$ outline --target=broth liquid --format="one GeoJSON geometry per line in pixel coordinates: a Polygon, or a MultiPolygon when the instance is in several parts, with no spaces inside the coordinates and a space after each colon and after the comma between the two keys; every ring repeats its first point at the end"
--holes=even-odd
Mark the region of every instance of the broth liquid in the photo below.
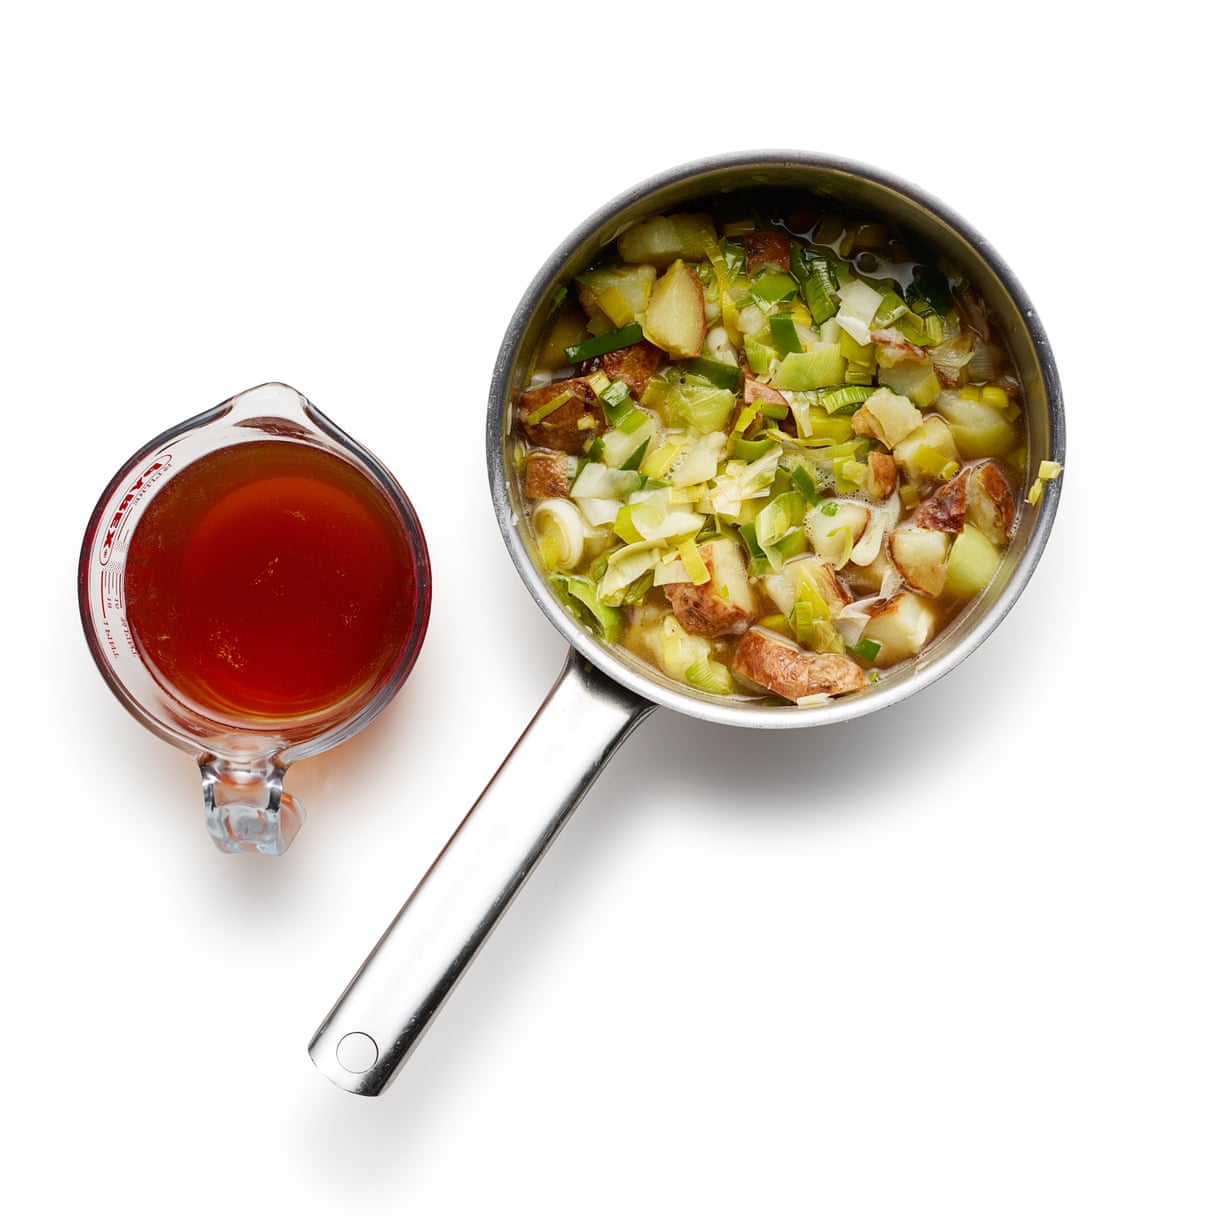
{"type": "Polygon", "coordinates": [[[188,705],[223,722],[238,725],[286,724],[318,716],[340,719],[392,673],[409,640],[417,597],[413,559],[400,519],[371,480],[344,459],[313,446],[281,439],[239,444],[207,455],[172,477],[154,498],[133,532],[126,563],[124,591],[129,626],[139,651],[166,686],[188,705]]]}

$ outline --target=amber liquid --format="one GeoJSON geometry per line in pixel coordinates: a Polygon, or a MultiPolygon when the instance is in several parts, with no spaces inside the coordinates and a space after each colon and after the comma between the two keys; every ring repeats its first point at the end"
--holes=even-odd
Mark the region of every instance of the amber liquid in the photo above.
{"type": "Polygon", "coordinates": [[[402,524],[383,493],[349,462],[321,449],[288,440],[243,443],[213,453],[187,466],[157,491],[130,540],[124,582],[128,623],[139,651],[163,685],[189,706],[231,726],[288,726],[305,721],[338,721],[359,707],[394,671],[410,642],[418,591],[413,556],[402,524]]]}

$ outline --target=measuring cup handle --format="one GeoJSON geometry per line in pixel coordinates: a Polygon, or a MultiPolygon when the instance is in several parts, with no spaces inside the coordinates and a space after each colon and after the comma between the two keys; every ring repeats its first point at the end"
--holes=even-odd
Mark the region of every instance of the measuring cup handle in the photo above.
{"type": "Polygon", "coordinates": [[[606,677],[572,650],[559,678],[525,732],[323,1022],[309,1045],[309,1054],[323,1074],[340,1087],[357,1094],[375,1097],[386,1089],[545,850],[625,738],[654,706],[606,677]]]}

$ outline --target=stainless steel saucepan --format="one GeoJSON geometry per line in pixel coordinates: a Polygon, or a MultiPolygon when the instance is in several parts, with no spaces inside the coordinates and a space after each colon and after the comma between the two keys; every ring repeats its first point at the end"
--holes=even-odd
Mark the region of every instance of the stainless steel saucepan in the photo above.
{"type": "Polygon", "coordinates": [[[697,694],[648,670],[631,655],[596,638],[570,615],[539,571],[525,533],[529,518],[511,468],[509,421],[550,315],[555,293],[635,220],[731,191],[796,188],[895,223],[961,269],[984,295],[1009,346],[1022,381],[1028,417],[1031,482],[1042,459],[1064,460],[1064,426],[1060,384],[1045,334],[1025,292],[996,252],[959,216],[915,187],[870,167],[801,151],[739,153],[684,165],[640,184],[607,204],[566,239],[541,269],[513,315],[498,357],[488,402],[487,453],[491,496],[507,547],[525,585],[570,647],[564,667],[531,724],[320,1026],[308,1049],[315,1064],[337,1085],[356,1094],[377,1095],[387,1088],[511,900],[575,807],[629,733],[657,706],[715,722],[754,728],[809,729],[873,713],[918,691],[968,657],[1000,623],[1021,592],[1039,560],[1056,514],[1060,482],[1052,483],[1037,508],[1027,508],[1005,562],[988,591],[911,664],[894,670],[865,692],[814,707],[771,706],[697,694]]]}

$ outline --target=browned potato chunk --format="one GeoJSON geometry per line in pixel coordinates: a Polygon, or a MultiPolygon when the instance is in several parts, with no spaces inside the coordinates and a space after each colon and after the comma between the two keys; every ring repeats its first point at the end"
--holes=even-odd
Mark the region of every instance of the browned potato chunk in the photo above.
{"type": "Polygon", "coordinates": [[[911,522],[916,526],[957,534],[968,521],[979,529],[997,546],[1003,546],[1012,536],[1015,507],[1008,481],[993,460],[963,469],[917,509],[911,522]]]}
{"type": "Polygon", "coordinates": [[[518,416],[524,435],[531,444],[564,452],[569,455],[581,455],[585,443],[604,432],[605,420],[597,397],[586,378],[572,378],[558,381],[524,392],[520,398],[518,416]],[[570,397],[543,418],[532,421],[533,414],[567,392],[570,397]]]}
{"type": "Polygon", "coordinates": [[[1014,533],[1015,506],[1010,486],[999,468],[992,460],[972,468],[967,485],[966,518],[998,547],[1004,546],[1014,533]]]}
{"type": "Polygon", "coordinates": [[[714,637],[732,636],[743,633],[757,616],[757,601],[748,579],[742,554],[738,545],[729,540],[720,538],[699,546],[699,553],[710,575],[709,580],[702,584],[686,583],[667,583],[665,590],[678,621],[687,632],[714,637]]]}
{"type": "Polygon", "coordinates": [[[566,453],[545,448],[536,448],[528,452],[525,460],[524,487],[527,498],[534,500],[567,496],[570,484],[570,457],[566,453]]]}
{"type": "Polygon", "coordinates": [[[917,508],[911,519],[912,526],[953,534],[959,533],[964,525],[966,502],[966,483],[970,469],[963,469],[953,479],[947,482],[917,508]]]}
{"type": "Polygon", "coordinates": [[[754,683],[793,702],[808,697],[849,693],[865,688],[867,681],[862,669],[848,657],[832,653],[815,653],[804,650],[780,635],[755,627],[743,635],[737,645],[732,662],[733,670],[754,683]]]}
{"type": "Polygon", "coordinates": [[[787,235],[779,231],[768,230],[746,232],[743,236],[746,270],[751,274],[764,265],[786,271],[790,264],[790,241],[787,235]]]}
{"type": "Polygon", "coordinates": [[[892,454],[880,451],[870,451],[867,457],[868,473],[866,485],[867,492],[874,498],[883,501],[890,497],[897,485],[897,466],[892,454]]]}
{"type": "Polygon", "coordinates": [[[622,380],[634,395],[640,397],[659,367],[664,356],[661,350],[648,341],[643,340],[592,359],[583,365],[583,373],[589,373],[597,369],[602,370],[611,381],[622,380]]]}

